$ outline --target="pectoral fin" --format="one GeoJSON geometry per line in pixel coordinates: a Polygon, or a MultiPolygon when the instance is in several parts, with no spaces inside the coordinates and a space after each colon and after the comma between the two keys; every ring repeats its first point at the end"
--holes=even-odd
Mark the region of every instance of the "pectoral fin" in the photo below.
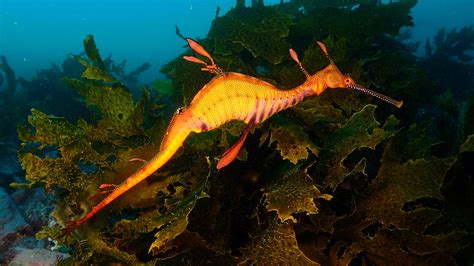
{"type": "Polygon", "coordinates": [[[218,163],[216,167],[218,170],[226,166],[232,162],[237,156],[244,143],[247,136],[249,132],[253,125],[249,124],[244,130],[241,136],[237,142],[232,145],[229,149],[225,151],[218,163]]]}

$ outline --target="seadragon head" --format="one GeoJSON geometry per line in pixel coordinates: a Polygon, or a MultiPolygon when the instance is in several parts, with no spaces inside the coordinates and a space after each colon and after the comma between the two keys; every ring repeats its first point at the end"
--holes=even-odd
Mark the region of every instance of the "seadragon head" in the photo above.
{"type": "Polygon", "coordinates": [[[307,77],[307,84],[309,84],[315,94],[319,94],[328,88],[336,89],[339,88],[343,88],[352,90],[356,90],[366,94],[370,95],[395,106],[400,109],[404,102],[395,100],[390,97],[364,87],[358,84],[348,75],[342,73],[339,69],[334,63],[330,56],[324,43],[318,41],[317,43],[326,56],[330,62],[330,64],[320,71],[313,75],[309,75],[307,71],[303,68],[295,52],[290,48],[290,54],[293,59],[299,66],[307,77]]]}

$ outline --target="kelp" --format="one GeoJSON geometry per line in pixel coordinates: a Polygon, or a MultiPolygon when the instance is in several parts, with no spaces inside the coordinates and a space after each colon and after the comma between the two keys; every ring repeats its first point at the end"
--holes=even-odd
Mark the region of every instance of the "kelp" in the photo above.
{"type": "Polygon", "coordinates": [[[326,167],[325,183],[334,188],[345,180],[344,179],[349,173],[343,163],[349,155],[358,149],[368,148],[375,149],[378,144],[385,139],[390,138],[395,132],[395,127],[399,122],[394,116],[390,116],[382,127],[374,117],[374,113],[376,106],[372,105],[366,105],[361,111],[354,113],[351,117],[343,126],[338,129],[326,140],[322,149],[329,153],[326,160],[320,164],[320,168],[326,167]]]}
{"type": "Polygon", "coordinates": [[[309,155],[309,151],[317,155],[318,153],[318,148],[309,138],[301,126],[285,121],[287,122],[272,123],[272,127],[270,131],[270,135],[269,146],[276,141],[276,148],[284,160],[289,160],[292,164],[296,164],[299,160],[303,160],[307,159],[309,155]]]}
{"type": "MultiPolygon", "coordinates": [[[[100,264],[109,263],[186,264],[294,264],[322,265],[383,264],[394,262],[419,265],[465,263],[471,254],[474,217],[471,204],[474,194],[469,174],[473,153],[473,136],[470,128],[472,99],[461,104],[455,92],[449,97],[448,89],[427,78],[423,69],[396,38],[401,27],[413,25],[409,11],[417,2],[409,0],[383,4],[378,1],[307,1],[301,0],[266,7],[260,0],[247,8],[242,1],[225,15],[216,17],[206,38],[199,40],[213,55],[217,63],[225,69],[259,77],[282,88],[294,87],[303,81],[304,76],[286,53],[289,46],[297,50],[305,67],[312,73],[329,63],[313,41],[323,40],[342,71],[350,71],[357,82],[405,101],[407,106],[398,110],[352,91],[340,89],[327,91],[271,118],[250,133],[238,159],[218,172],[215,167],[220,155],[237,140],[244,126],[240,123],[231,123],[211,132],[191,135],[180,152],[160,171],[124,195],[66,239],[57,239],[60,226],[45,228],[37,236],[53,238],[71,247],[72,258],[64,263],[100,264]],[[451,122],[450,135],[440,133],[445,121],[451,122]],[[442,91],[437,101],[430,98],[432,91],[442,91]]],[[[80,75],[65,80],[85,102],[94,118],[80,119],[76,123],[34,109],[29,118],[30,128],[20,128],[19,132],[24,144],[19,154],[31,185],[40,186],[58,194],[58,204],[53,215],[59,224],[78,218],[93,206],[100,183],[119,183],[141,166],[141,162],[128,162],[132,158],[149,159],[157,150],[167,119],[162,119],[174,111],[175,106],[187,105],[212,76],[178,57],[161,69],[172,81],[154,81],[151,94],[144,90],[141,100],[135,101],[126,83],[120,81],[121,67],[101,58],[91,35],[84,41],[86,53],[75,57],[84,67],[80,75]],[[151,97],[156,94],[176,101],[166,103],[151,97]]]]}
{"type": "Polygon", "coordinates": [[[323,199],[329,200],[333,197],[327,194],[322,194],[313,183],[311,177],[307,175],[307,173],[303,171],[299,171],[293,174],[289,174],[282,178],[277,178],[274,182],[267,185],[264,194],[266,199],[265,200],[267,204],[266,209],[269,211],[276,211],[280,221],[284,222],[288,220],[296,222],[296,219],[291,215],[294,214],[304,212],[308,214],[316,214],[318,211],[314,199],[322,198],[323,199]]]}
{"type": "Polygon", "coordinates": [[[242,249],[243,256],[243,260],[239,265],[251,265],[255,264],[266,265],[271,265],[284,264],[290,261],[298,265],[318,265],[318,264],[306,257],[298,247],[294,231],[293,232],[291,222],[279,222],[277,219],[273,218],[269,223],[267,228],[259,235],[252,237],[250,244],[246,247],[242,249]]]}

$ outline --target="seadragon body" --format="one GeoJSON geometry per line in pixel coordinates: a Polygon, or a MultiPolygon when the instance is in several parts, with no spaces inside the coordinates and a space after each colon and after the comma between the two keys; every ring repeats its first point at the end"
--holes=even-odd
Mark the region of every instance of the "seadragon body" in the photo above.
{"type": "Polygon", "coordinates": [[[195,96],[188,107],[178,109],[173,117],[163,138],[159,152],[143,166],[119,185],[115,189],[80,220],[69,222],[63,232],[64,236],[73,231],[118,197],[151,175],[168,162],[182,145],[191,132],[199,133],[213,130],[230,121],[237,120],[244,121],[247,125],[238,141],[224,153],[217,165],[218,170],[231,163],[236,157],[243,144],[250,129],[256,124],[261,123],[273,115],[283,110],[296,105],[307,97],[320,94],[328,88],[345,88],[358,90],[390,103],[400,108],[403,102],[394,100],[388,97],[358,85],[348,76],[341,73],[329,56],[323,43],[317,42],[331,63],[327,67],[310,76],[302,66],[295,52],[290,48],[290,55],[299,66],[308,79],[304,83],[290,90],[282,90],[271,84],[256,78],[238,73],[224,72],[215,64],[212,58],[202,46],[191,39],[187,39],[189,45],[194,51],[210,60],[211,65],[193,56],[186,56],[182,58],[205,66],[201,69],[217,75],[203,87],[195,96]]]}

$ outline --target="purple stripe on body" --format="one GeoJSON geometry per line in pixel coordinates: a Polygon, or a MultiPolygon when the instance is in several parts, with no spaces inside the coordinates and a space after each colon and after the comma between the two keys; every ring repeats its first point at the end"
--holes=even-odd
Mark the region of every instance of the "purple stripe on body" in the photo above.
{"type": "Polygon", "coordinates": [[[273,114],[273,112],[272,114],[274,108],[275,102],[275,100],[273,99],[269,100],[271,101],[271,104],[267,111],[265,111],[263,118],[263,120],[265,120],[270,116],[273,114]]]}
{"type": "Polygon", "coordinates": [[[293,103],[294,97],[295,96],[290,95],[289,98],[289,102],[287,108],[291,107],[293,103]]]}
{"type": "Polygon", "coordinates": [[[289,100],[288,96],[283,100],[285,100],[283,106],[282,110],[283,109],[286,109],[289,105],[289,100]]]}
{"type": "Polygon", "coordinates": [[[255,122],[258,123],[260,123],[262,121],[264,114],[266,106],[267,103],[265,99],[263,99],[262,101],[261,99],[261,104],[259,105],[259,109],[258,107],[256,114],[257,112],[257,118],[255,122]]]}
{"type": "Polygon", "coordinates": [[[273,99],[272,105],[272,109],[270,115],[268,116],[270,116],[278,112],[279,103],[276,102],[280,100],[276,99],[273,99]]]}
{"type": "Polygon", "coordinates": [[[256,101],[255,106],[253,110],[249,110],[249,111],[246,117],[245,121],[248,121],[248,123],[252,122],[253,123],[255,122],[256,116],[257,113],[259,108],[260,103],[257,98],[256,101]]]}
{"type": "Polygon", "coordinates": [[[199,127],[202,132],[204,132],[209,130],[209,127],[207,123],[201,120],[199,124],[199,127]]]}
{"type": "Polygon", "coordinates": [[[305,95],[304,91],[303,91],[299,93],[300,99],[299,97],[299,102],[302,102],[305,96],[304,93],[305,95]]]}
{"type": "Polygon", "coordinates": [[[280,97],[281,98],[277,99],[278,103],[277,105],[276,112],[279,112],[281,109],[282,102],[282,98],[280,97]]]}

